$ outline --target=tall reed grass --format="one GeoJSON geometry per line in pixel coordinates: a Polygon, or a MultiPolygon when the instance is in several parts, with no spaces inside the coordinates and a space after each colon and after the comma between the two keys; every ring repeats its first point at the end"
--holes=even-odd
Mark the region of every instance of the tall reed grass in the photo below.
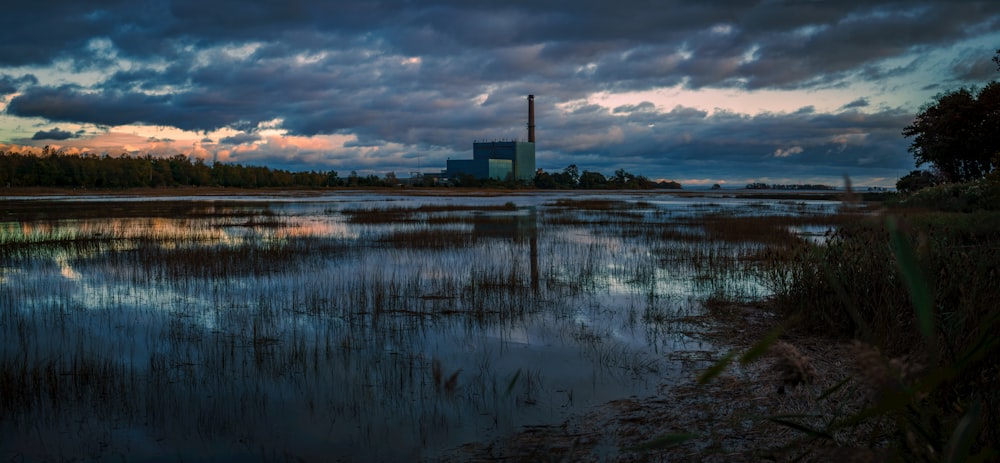
{"type": "MultiPolygon", "coordinates": [[[[995,283],[1000,262],[1000,215],[990,212],[967,214],[909,211],[901,215],[875,216],[844,224],[821,245],[809,244],[765,251],[756,269],[773,292],[777,308],[818,334],[858,340],[853,361],[856,365],[854,381],[874,389],[872,400],[860,412],[824,417],[824,428],[812,428],[784,420],[810,440],[829,439],[841,430],[877,423],[893,437],[885,445],[884,456],[901,461],[986,461],[998,457],[1000,395],[995,385],[1000,381],[1000,354],[997,341],[1000,337],[1000,291],[995,283]]],[[[761,350],[771,339],[756,348],[761,350]]]]}

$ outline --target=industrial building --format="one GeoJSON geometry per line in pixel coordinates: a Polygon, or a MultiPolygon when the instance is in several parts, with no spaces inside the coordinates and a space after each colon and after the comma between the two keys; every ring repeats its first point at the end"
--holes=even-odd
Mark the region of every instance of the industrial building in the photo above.
{"type": "Polygon", "coordinates": [[[473,142],[473,160],[447,160],[447,173],[448,179],[456,179],[463,175],[470,175],[478,179],[490,179],[505,180],[510,176],[519,181],[532,181],[535,175],[534,95],[528,95],[528,141],[501,141],[473,142]]]}

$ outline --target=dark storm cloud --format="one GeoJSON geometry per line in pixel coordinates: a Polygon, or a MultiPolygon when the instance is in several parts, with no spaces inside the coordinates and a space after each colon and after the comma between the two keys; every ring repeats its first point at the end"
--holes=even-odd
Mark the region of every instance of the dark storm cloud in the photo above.
{"type": "MultiPolygon", "coordinates": [[[[792,2],[598,1],[512,0],[497,4],[451,0],[245,2],[181,0],[154,2],[40,0],[6,5],[0,20],[0,95],[20,93],[6,104],[9,115],[112,127],[127,124],[161,125],[202,132],[228,127],[243,133],[219,142],[233,144],[261,141],[254,134],[262,124],[272,124],[292,135],[352,134],[351,148],[405,145],[407,150],[467,150],[471,140],[524,137],[524,94],[537,93],[540,146],[554,162],[581,160],[606,168],[617,162],[664,164],[685,160],[693,166],[745,166],[814,162],[830,168],[893,164],[889,152],[901,148],[899,129],[908,123],[899,110],[885,111],[857,120],[855,112],[872,109],[864,97],[840,107],[847,114],[823,115],[812,109],[791,114],[750,116],[685,108],[660,111],[650,102],[607,109],[579,104],[564,112],[564,106],[599,91],[645,90],[682,85],[691,89],[711,87],[738,90],[839,88],[856,79],[875,82],[914,73],[927,51],[1000,29],[1000,4],[994,1],[885,1],[792,2]],[[23,66],[45,67],[55,63],[72,70],[118,69],[92,84],[41,83],[32,76],[16,77],[4,68],[23,66]]],[[[963,84],[994,75],[973,49],[940,69],[942,82],[963,84]]]]}
{"type": "Polygon", "coordinates": [[[968,52],[957,58],[950,64],[952,73],[956,76],[956,80],[963,82],[984,82],[1000,78],[1000,69],[998,69],[998,64],[991,59],[991,52],[996,52],[996,47],[986,49],[975,49],[968,52]]]}
{"type": "Polygon", "coordinates": [[[220,139],[220,143],[236,145],[253,143],[261,140],[260,136],[256,134],[244,133],[239,133],[239,134],[224,138],[220,139]]]}
{"type": "Polygon", "coordinates": [[[58,128],[53,128],[52,130],[46,131],[38,131],[32,136],[32,140],[66,140],[71,138],[75,138],[75,134],[70,132],[61,130],[58,128]]]}
{"type": "Polygon", "coordinates": [[[50,63],[54,59],[72,54],[85,47],[93,38],[104,36],[115,29],[117,19],[128,18],[132,22],[128,2],[105,1],[81,2],[69,0],[48,1],[41,0],[29,2],[10,2],[3,7],[3,13],[0,17],[0,66],[9,65],[15,66],[50,63]]]}
{"type": "Polygon", "coordinates": [[[643,102],[636,105],[623,105],[615,108],[611,111],[616,114],[622,113],[645,112],[650,112],[655,111],[655,105],[650,102],[643,102]]]}
{"type": "MultiPolygon", "coordinates": [[[[805,82],[818,74],[850,70],[871,60],[894,55],[909,48],[947,42],[997,25],[997,7],[990,1],[945,2],[941,1],[905,2],[707,2],[621,2],[582,1],[567,9],[565,2],[505,2],[501,5],[443,1],[331,2],[308,0],[262,4],[230,1],[114,2],[34,2],[8,7],[0,24],[0,64],[40,64],[61,56],[94,57],[87,49],[95,37],[106,38],[125,54],[142,60],[157,57],[172,59],[183,54],[185,48],[254,41],[283,44],[291,50],[329,50],[357,40],[368,40],[382,50],[427,56],[494,55],[514,46],[546,45],[545,61],[559,67],[599,61],[613,65],[615,56],[649,46],[662,51],[686,46],[694,57],[672,69],[666,76],[689,73],[696,85],[717,83],[740,76],[760,86],[805,82]],[[759,62],[723,69],[711,63],[725,59],[737,59],[753,45],[759,46],[759,62]]],[[[665,70],[658,64],[660,52],[617,63],[638,70],[638,80],[648,77],[642,71],[665,70]]]]}
{"type": "Polygon", "coordinates": [[[0,74],[0,96],[15,93],[21,88],[26,86],[37,85],[38,81],[36,77],[30,74],[15,78],[15,77],[5,74],[0,74]]]}
{"type": "Polygon", "coordinates": [[[841,109],[848,109],[868,107],[870,104],[869,99],[865,97],[861,97],[846,104],[841,107],[841,109]]]}
{"type": "Polygon", "coordinates": [[[729,172],[755,177],[787,175],[800,170],[836,177],[846,172],[873,169],[895,174],[913,164],[906,152],[907,141],[898,136],[900,128],[912,121],[910,114],[896,109],[872,114],[847,113],[829,114],[805,112],[749,116],[726,112],[708,113],[698,109],[677,107],[668,112],[620,111],[611,114],[587,107],[582,107],[557,121],[558,127],[540,135],[545,138],[545,146],[561,155],[547,159],[544,168],[551,170],[573,163],[583,168],[607,172],[622,167],[668,176],[682,169],[689,175],[729,172]],[[591,140],[578,134],[597,134],[591,140]],[[620,133],[609,131],[609,127],[620,129],[620,133]]]}
{"type": "MultiPolygon", "coordinates": [[[[138,123],[156,124],[161,117],[152,111],[161,110],[170,104],[171,96],[157,96],[135,93],[106,92],[102,93],[84,93],[81,88],[69,84],[58,87],[32,87],[23,94],[12,99],[8,105],[7,112],[19,116],[42,117],[51,121],[70,122],[85,122],[111,126],[138,123]]],[[[197,129],[199,127],[180,127],[197,129]]]]}

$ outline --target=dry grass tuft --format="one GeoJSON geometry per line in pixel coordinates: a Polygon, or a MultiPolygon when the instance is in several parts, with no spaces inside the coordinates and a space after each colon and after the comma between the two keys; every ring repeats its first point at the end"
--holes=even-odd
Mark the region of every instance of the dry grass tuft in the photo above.
{"type": "Polygon", "coordinates": [[[771,368],[773,372],[777,373],[781,381],[779,388],[779,392],[784,392],[785,387],[794,387],[799,385],[812,383],[817,378],[817,373],[815,368],[809,358],[800,352],[798,348],[791,344],[783,341],[778,341],[775,345],[771,347],[771,355],[775,357],[775,361],[771,368]]]}
{"type": "Polygon", "coordinates": [[[854,371],[856,375],[872,388],[877,397],[902,391],[906,385],[911,384],[925,371],[926,366],[909,355],[892,358],[885,357],[878,348],[854,339],[850,347],[854,363],[854,371]]]}

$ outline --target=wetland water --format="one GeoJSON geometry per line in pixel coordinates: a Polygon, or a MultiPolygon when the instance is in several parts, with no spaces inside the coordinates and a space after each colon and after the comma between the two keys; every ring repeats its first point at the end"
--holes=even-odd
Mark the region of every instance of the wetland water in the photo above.
{"type": "Polygon", "coordinates": [[[652,395],[659,385],[695,374],[696,363],[677,360],[713,349],[693,338],[683,318],[699,314],[705,298],[753,299],[768,294],[747,262],[772,243],[769,237],[727,238],[744,219],[772,217],[812,217],[816,222],[836,211],[839,202],[678,197],[667,194],[551,194],[436,197],[356,193],[305,197],[271,196],[161,198],[111,197],[3,198],[0,239],[0,455],[4,460],[85,459],[172,460],[226,459],[395,461],[427,458],[465,443],[503,437],[525,425],[558,424],[568,416],[618,398],[652,395]]]}

